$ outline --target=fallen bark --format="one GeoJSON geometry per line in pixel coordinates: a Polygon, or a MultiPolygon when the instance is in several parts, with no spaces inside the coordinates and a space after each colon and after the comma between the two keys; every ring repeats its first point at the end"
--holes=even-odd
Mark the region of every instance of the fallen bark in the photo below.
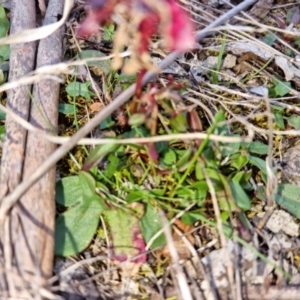
{"type": "MultiPolygon", "coordinates": [[[[16,123],[8,116],[6,120],[6,135],[3,147],[0,181],[0,198],[1,200],[18,186],[22,178],[23,163],[26,139],[26,130],[16,123]]],[[[35,66],[36,46],[36,42],[24,43],[11,45],[9,81],[17,79],[33,70],[35,66]]],[[[7,219],[4,225],[0,230],[0,241],[1,253],[0,259],[1,265],[6,271],[1,273],[0,282],[0,288],[4,296],[6,296],[5,291],[12,290],[14,295],[14,282],[19,281],[12,276],[6,276],[12,273],[12,266],[13,254],[11,251],[10,246],[13,242],[9,233],[10,221],[7,219]]],[[[25,29],[34,28],[36,21],[35,0],[11,0],[11,27],[10,32],[13,34],[25,29]]],[[[28,119],[30,106],[30,87],[26,86],[21,86],[12,90],[8,91],[7,106],[24,119],[28,119]]]]}
{"type": "MultiPolygon", "coordinates": [[[[27,297],[30,289],[32,295],[38,295],[40,287],[45,285],[46,281],[52,274],[53,265],[55,205],[54,197],[55,187],[55,168],[52,168],[20,198],[19,202],[13,207],[5,223],[3,233],[0,237],[2,248],[2,262],[9,271],[1,283],[1,287],[7,283],[8,295],[12,297],[27,297]]],[[[24,140],[20,152],[20,159],[24,155],[24,162],[19,159],[20,163],[18,177],[10,184],[10,178],[15,169],[11,164],[15,159],[6,157],[8,165],[1,169],[1,174],[6,180],[1,180],[1,184],[10,188],[1,190],[0,199],[19,183],[21,179],[24,180],[32,174],[38,166],[43,163],[55,149],[55,145],[44,140],[39,136],[29,131],[25,145],[24,140]],[[5,185],[7,180],[9,184],[5,185]]],[[[59,83],[53,80],[46,79],[36,83],[33,88],[29,119],[30,123],[49,134],[56,134],[58,115],[59,83]]],[[[39,42],[37,55],[36,67],[59,63],[62,59],[62,28],[39,42]]],[[[63,12],[64,0],[50,0],[47,9],[43,25],[51,24],[58,21],[63,12]]],[[[14,140],[22,134],[23,139],[27,134],[22,130],[16,129],[6,138],[14,140]]],[[[6,143],[3,151],[14,153],[10,143],[6,143]]],[[[14,68],[18,69],[20,66],[11,65],[11,72],[14,72],[14,68]]],[[[24,6],[21,11],[23,19],[24,6]]],[[[35,8],[35,0],[31,5],[35,8]]],[[[24,99],[22,95],[18,100],[24,99]]],[[[36,54],[32,50],[31,55],[36,54]]],[[[18,5],[22,6],[20,0],[18,5]]]]}

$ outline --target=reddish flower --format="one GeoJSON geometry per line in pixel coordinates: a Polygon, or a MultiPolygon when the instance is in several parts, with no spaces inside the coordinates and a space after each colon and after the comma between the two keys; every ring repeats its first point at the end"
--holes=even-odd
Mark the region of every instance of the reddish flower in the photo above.
{"type": "Polygon", "coordinates": [[[166,41],[166,45],[169,49],[174,50],[185,51],[195,46],[195,40],[193,32],[194,28],[192,23],[189,18],[189,17],[175,1],[176,0],[165,0],[168,2],[171,16],[172,20],[165,29],[164,33],[164,37],[166,41]]]}
{"type": "Polygon", "coordinates": [[[188,14],[177,4],[175,0],[158,0],[154,1],[146,0],[89,0],[88,2],[90,8],[86,18],[80,26],[78,32],[79,36],[84,37],[97,32],[99,26],[110,19],[118,4],[122,4],[123,10],[126,8],[127,20],[138,18],[139,22],[137,29],[140,35],[139,47],[135,50],[140,54],[148,50],[150,37],[157,32],[159,28],[166,43],[166,47],[173,50],[185,51],[193,47],[195,42],[193,32],[193,25],[189,18],[188,14]]]}

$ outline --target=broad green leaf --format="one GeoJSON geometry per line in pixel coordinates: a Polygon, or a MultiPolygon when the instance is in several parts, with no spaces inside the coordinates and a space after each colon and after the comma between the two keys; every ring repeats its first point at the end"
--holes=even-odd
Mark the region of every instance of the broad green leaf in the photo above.
{"type": "MultiPolygon", "coordinates": [[[[87,63],[88,66],[100,67],[104,74],[107,75],[108,75],[111,70],[111,61],[110,59],[107,59],[103,60],[92,60],[88,62],[87,63]]],[[[80,52],[80,58],[82,59],[101,58],[105,58],[107,55],[99,51],[95,50],[84,50],[80,52]]]]}
{"type": "Polygon", "coordinates": [[[82,201],[82,193],[83,193],[78,176],[69,176],[71,177],[66,177],[60,180],[56,183],[56,202],[61,205],[66,207],[74,205],[74,204],[82,201]]]}
{"type": "Polygon", "coordinates": [[[163,157],[161,158],[162,162],[166,165],[174,165],[176,161],[177,157],[176,156],[176,152],[171,148],[168,149],[168,150],[163,153],[163,157]]]}
{"type": "MultiPolygon", "coordinates": [[[[131,207],[138,212],[137,213],[131,212],[127,210],[118,209],[114,209],[108,210],[104,212],[104,218],[108,225],[110,234],[112,238],[112,257],[116,260],[121,262],[140,254],[145,252],[145,244],[144,240],[142,236],[139,222],[140,218],[138,217],[143,211],[143,205],[139,203],[132,203],[131,207]]],[[[134,259],[134,262],[146,262],[146,254],[143,254],[141,257],[134,259]]]]}
{"type": "Polygon", "coordinates": [[[238,182],[231,181],[230,184],[233,196],[238,207],[244,210],[248,210],[251,208],[251,204],[250,200],[248,196],[238,182]]]}
{"type": "Polygon", "coordinates": [[[297,130],[299,130],[300,128],[300,116],[296,115],[293,114],[293,115],[287,118],[288,124],[293,127],[297,130]]]}
{"type": "Polygon", "coordinates": [[[191,212],[186,212],[181,218],[182,222],[186,224],[187,225],[191,225],[195,224],[195,222],[199,221],[202,216],[202,219],[205,214],[202,210],[195,210],[191,212]]]}
{"type": "Polygon", "coordinates": [[[6,13],[4,8],[1,4],[0,6],[0,18],[6,18],[6,13]]]}
{"type": "Polygon", "coordinates": [[[156,142],[155,145],[155,147],[158,154],[159,152],[159,154],[167,150],[169,146],[168,143],[169,142],[163,141],[158,141],[160,142],[156,142]]]}
{"type": "Polygon", "coordinates": [[[276,202],[278,204],[288,211],[290,213],[295,216],[295,217],[300,218],[300,187],[290,184],[279,184],[277,187],[276,191],[274,193],[274,199],[276,202]]]}
{"type": "MultiPolygon", "coordinates": [[[[142,234],[146,243],[147,244],[157,232],[161,230],[163,227],[159,213],[149,202],[147,205],[146,203],[146,209],[145,213],[140,222],[142,234]]],[[[161,246],[162,246],[166,243],[166,239],[164,234],[162,232],[155,240],[152,244],[151,249],[161,246]]]]}
{"type": "MultiPolygon", "coordinates": [[[[77,178],[77,186],[80,186],[82,197],[82,201],[75,206],[71,208],[61,215],[56,219],[55,242],[55,255],[68,256],[73,255],[82,251],[88,246],[94,235],[98,225],[100,214],[107,208],[104,201],[95,191],[95,179],[88,173],[84,172],[80,172],[77,178]]],[[[72,180],[68,179],[68,184],[70,184],[72,180]]]]}
{"type": "Polygon", "coordinates": [[[99,201],[99,199],[95,199],[92,203],[85,204],[81,203],[70,209],[61,215],[56,219],[55,236],[55,255],[67,257],[68,256],[74,255],[82,251],[87,248],[93,237],[95,233],[99,223],[99,217],[102,211],[102,205],[99,201]]]}
{"type": "Polygon", "coordinates": [[[276,79],[275,87],[275,91],[277,95],[282,97],[283,96],[284,96],[290,92],[291,88],[291,82],[280,81],[276,79]]]}
{"type": "MultiPolygon", "coordinates": [[[[222,146],[221,150],[222,148],[222,155],[225,156],[229,156],[238,152],[239,152],[240,147],[240,143],[226,143],[222,146]]],[[[232,135],[235,136],[237,135],[232,135]]]]}
{"type": "Polygon", "coordinates": [[[248,158],[246,156],[239,154],[235,154],[230,157],[230,165],[238,170],[239,170],[243,167],[248,163],[248,158]]]}
{"type": "Polygon", "coordinates": [[[275,122],[277,126],[281,129],[285,129],[285,126],[283,117],[281,113],[276,113],[274,114],[275,120],[275,122]]]}
{"type": "Polygon", "coordinates": [[[84,202],[87,203],[85,198],[89,198],[95,196],[97,197],[98,196],[95,191],[95,189],[96,185],[95,180],[92,176],[92,175],[86,172],[81,171],[81,172],[78,173],[79,182],[81,186],[83,192],[84,202]]]}
{"type": "Polygon", "coordinates": [[[171,120],[170,125],[172,129],[178,132],[186,132],[187,130],[187,120],[185,115],[183,114],[178,114],[171,120]]]}
{"type": "Polygon", "coordinates": [[[59,106],[58,111],[63,114],[75,114],[73,113],[77,112],[77,108],[75,107],[74,109],[74,105],[65,103],[60,103],[59,106]]]}
{"type": "Polygon", "coordinates": [[[250,156],[248,157],[249,159],[249,163],[257,167],[265,174],[267,174],[266,166],[266,162],[260,158],[254,156],[250,156]]]}
{"type": "Polygon", "coordinates": [[[224,186],[223,185],[223,176],[218,169],[212,168],[205,168],[205,170],[208,176],[212,182],[215,190],[218,191],[223,190],[224,186]]]}
{"type": "Polygon", "coordinates": [[[109,180],[112,177],[117,170],[119,163],[119,158],[113,154],[111,154],[110,156],[109,154],[108,160],[109,162],[105,169],[105,175],[109,180]]]}
{"type": "Polygon", "coordinates": [[[268,33],[262,38],[262,42],[263,42],[268,45],[271,46],[273,45],[276,40],[276,35],[274,34],[268,33]]]}
{"type": "Polygon", "coordinates": [[[10,56],[10,49],[9,45],[1,45],[0,48],[0,56],[1,60],[8,60],[10,56]]]}
{"type": "Polygon", "coordinates": [[[270,105],[272,109],[280,113],[283,113],[285,109],[285,108],[282,107],[277,105],[272,104],[270,105]]]}
{"type": "Polygon", "coordinates": [[[88,88],[90,84],[90,82],[82,83],[75,81],[67,85],[66,90],[69,95],[73,97],[82,96],[86,98],[86,99],[90,99],[93,94],[88,88]]]}
{"type": "Polygon", "coordinates": [[[10,23],[6,15],[5,9],[4,9],[2,5],[0,5],[0,28],[1,26],[0,35],[1,33],[0,38],[1,38],[6,36],[10,26],[10,23]]]}
{"type": "Polygon", "coordinates": [[[236,173],[232,179],[233,182],[235,182],[239,183],[242,179],[245,173],[245,171],[241,171],[237,173],[236,173]]]}
{"type": "Polygon", "coordinates": [[[252,142],[250,143],[248,148],[249,152],[257,154],[264,155],[268,153],[268,150],[269,146],[260,142],[252,142]]]}

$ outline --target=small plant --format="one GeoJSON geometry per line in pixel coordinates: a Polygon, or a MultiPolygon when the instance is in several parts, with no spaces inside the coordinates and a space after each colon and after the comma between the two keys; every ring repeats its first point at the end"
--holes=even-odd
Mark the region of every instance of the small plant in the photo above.
{"type": "MultiPolygon", "coordinates": [[[[64,255],[74,254],[87,247],[96,231],[100,213],[110,229],[113,244],[112,255],[118,260],[123,260],[141,253],[145,251],[145,246],[162,227],[158,211],[162,209],[167,210],[171,219],[174,214],[186,209],[194,201],[196,206],[182,215],[182,221],[188,224],[208,218],[205,206],[209,203],[210,194],[205,175],[213,182],[222,212],[223,219],[226,223],[230,214],[235,213],[243,220],[243,212],[251,208],[250,196],[253,190],[250,180],[252,172],[245,169],[248,164],[259,168],[263,179],[267,178],[265,163],[259,156],[268,153],[268,147],[261,143],[217,143],[210,141],[209,136],[203,141],[184,142],[177,140],[166,142],[128,145],[124,147],[113,143],[98,146],[92,150],[83,167],[84,172],[77,177],[64,178],[58,185],[57,200],[59,204],[70,208],[57,219],[57,254],[64,255]],[[85,220],[85,216],[93,202],[95,206],[93,217],[97,220],[88,224],[85,220]],[[103,171],[96,166],[107,157],[106,167],[103,171]],[[77,195],[77,204],[68,198],[77,195]],[[86,232],[76,229],[89,226],[86,232]],[[151,182],[150,187],[146,185],[147,180],[151,182]],[[65,201],[63,195],[69,195],[65,201]]],[[[130,130],[123,133],[119,138],[145,137],[168,132],[176,133],[189,131],[200,131],[202,125],[197,113],[188,106],[183,107],[179,92],[182,86],[170,83],[168,87],[162,89],[152,86],[144,95],[134,114],[129,118],[130,130]],[[162,108],[160,111],[162,119],[158,120],[157,111],[158,105],[162,108]],[[160,120],[164,120],[165,128],[161,126],[160,120]]],[[[229,135],[222,112],[218,112],[213,123],[207,131],[210,134],[229,135]]],[[[151,248],[162,246],[166,240],[162,233],[153,242],[151,248]]],[[[146,256],[141,256],[143,261],[146,256]]]]}
{"type": "Polygon", "coordinates": [[[114,36],[115,26],[114,24],[109,24],[111,25],[105,26],[103,28],[104,33],[103,36],[103,40],[108,41],[112,40],[114,36]]]}

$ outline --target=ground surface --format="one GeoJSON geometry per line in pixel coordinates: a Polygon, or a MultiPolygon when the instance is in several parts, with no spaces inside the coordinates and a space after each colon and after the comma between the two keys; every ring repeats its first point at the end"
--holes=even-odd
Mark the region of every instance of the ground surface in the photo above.
{"type": "MultiPolygon", "coordinates": [[[[181,56],[144,88],[141,101],[122,106],[90,133],[89,137],[150,138],[146,140],[126,142],[118,148],[98,149],[94,155],[89,154],[94,147],[76,146],[57,166],[57,179],[70,178],[57,183],[57,220],[64,220],[57,227],[63,232],[70,229],[80,253],[76,252],[66,236],[56,234],[56,253],[54,275],[49,281],[53,294],[64,299],[297,299],[300,291],[300,242],[299,238],[300,198],[300,151],[298,138],[300,126],[299,105],[300,61],[300,11],[297,2],[259,0],[246,14],[240,14],[201,41],[199,49],[181,56]],[[175,134],[182,135],[162,142],[153,150],[151,137],[175,134]],[[83,201],[91,196],[100,198],[101,205],[88,205],[83,201]],[[141,239],[132,236],[131,232],[136,232],[148,246],[137,246],[141,239]],[[90,175],[78,175],[80,169],[89,170],[93,164],[90,175]],[[85,208],[75,210],[78,197],[85,208]],[[164,233],[165,237],[152,238],[157,232],[164,233]],[[133,262],[124,261],[123,256],[135,258],[133,262]],[[187,140],[188,133],[201,133],[187,140]]],[[[111,70],[111,60],[95,61],[76,67],[76,74],[68,75],[60,91],[59,135],[71,136],[133,83],[137,77],[111,70]]],[[[68,21],[64,46],[65,60],[105,56],[112,53],[116,25],[109,24],[102,30],[102,34],[83,41],[76,36],[76,28],[85,14],[81,1],[77,1],[68,21]]],[[[230,4],[204,1],[180,1],[190,13],[199,31],[230,9],[230,4]]],[[[159,37],[155,37],[151,46],[151,61],[155,66],[169,54],[161,47],[159,37]]]]}

